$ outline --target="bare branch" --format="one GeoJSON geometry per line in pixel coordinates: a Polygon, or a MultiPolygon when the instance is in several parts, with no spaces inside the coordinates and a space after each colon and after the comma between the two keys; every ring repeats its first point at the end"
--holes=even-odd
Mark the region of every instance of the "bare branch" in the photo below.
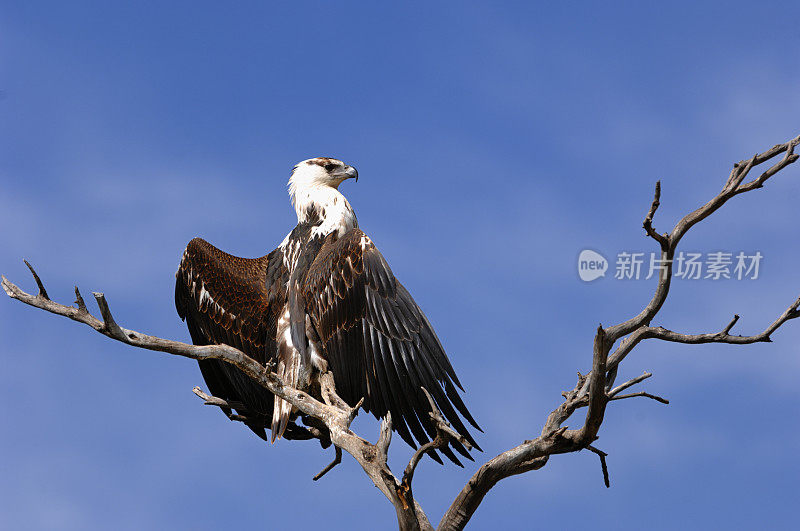
{"type": "Polygon", "coordinates": [[[758,154],[748,161],[739,163],[721,192],[704,205],[684,216],[676,225],[667,237],[669,245],[665,250],[662,246],[661,261],[665,266],[660,270],[655,292],[647,306],[637,315],[626,321],[607,329],[607,336],[612,343],[643,325],[647,325],[660,309],[667,297],[672,275],[672,261],[676,247],[682,238],[690,228],[713,213],[735,195],[763,186],[764,182],[782,169],[796,161],[798,157],[793,151],[800,142],[800,135],[783,144],[777,145],[764,153],[758,154]],[[783,159],[763,173],[759,178],[742,185],[738,185],[752,168],[772,159],[781,153],[785,153],[783,159]]]}
{"type": "Polygon", "coordinates": [[[685,334],[672,331],[662,327],[645,327],[643,333],[646,338],[653,338],[673,342],[689,344],[720,343],[744,345],[760,342],[771,342],[771,335],[781,326],[788,321],[800,317],[800,296],[771,324],[761,333],[749,336],[732,335],[728,333],[738,319],[738,315],[721,331],[716,333],[694,334],[685,334]]]}
{"type": "Polygon", "coordinates": [[[75,286],[75,293],[76,297],[75,304],[77,305],[77,309],[81,312],[86,313],[88,313],[85,303],[83,299],[77,286],[75,286]]]}
{"type": "Polygon", "coordinates": [[[741,317],[737,314],[735,314],[733,318],[729,323],[724,329],[723,332],[724,334],[728,334],[735,325],[739,319],[741,317]]]}
{"type": "Polygon", "coordinates": [[[103,293],[93,292],[95,298],[101,313],[103,320],[105,329],[110,338],[118,339],[124,337],[124,333],[117,323],[115,322],[103,293]]]}
{"type": "Polygon", "coordinates": [[[750,336],[730,335],[730,331],[739,319],[739,315],[735,316],[721,332],[691,335],[679,333],[660,327],[641,326],[622,341],[617,349],[609,356],[608,363],[609,369],[617,367],[620,363],[633,349],[641,340],[654,338],[674,342],[692,344],[715,343],[740,344],[750,344],[760,342],[770,342],[771,335],[781,326],[788,321],[800,317],[800,297],[791,305],[771,324],[761,333],[750,336]]]}
{"type": "Polygon", "coordinates": [[[741,183],[755,164],[759,154],[756,154],[746,162],[742,161],[736,164],[732,179],[729,180],[725,191],[729,193],[736,190],[741,183]]]}
{"type": "Polygon", "coordinates": [[[620,392],[631,387],[652,376],[652,373],[645,373],[638,377],[634,378],[607,392],[607,400],[610,401],[619,400],[636,397],[645,397],[650,398],[665,404],[669,404],[668,400],[661,397],[644,392],[638,392],[627,394],[620,394],[620,392]]]}
{"type": "Polygon", "coordinates": [[[667,236],[659,234],[652,226],[653,218],[657,209],[660,205],[661,182],[657,180],[655,187],[654,199],[643,223],[643,227],[649,236],[656,240],[660,245],[662,249],[666,249],[669,244],[667,236]]]}
{"type": "Polygon", "coordinates": [[[652,373],[645,372],[640,376],[634,378],[616,387],[607,393],[608,398],[611,399],[622,391],[623,391],[651,377],[652,373]]]}
{"type": "Polygon", "coordinates": [[[587,445],[587,449],[598,455],[601,463],[601,467],[604,479],[604,483],[607,488],[610,488],[610,482],[606,458],[608,454],[596,448],[591,445],[587,445]]]}
{"type": "Polygon", "coordinates": [[[267,423],[259,419],[248,416],[246,414],[234,413],[231,410],[235,408],[238,411],[244,411],[243,405],[237,402],[228,401],[221,398],[209,395],[204,392],[198,387],[193,387],[193,393],[204,400],[204,405],[209,405],[219,407],[226,415],[231,420],[251,424],[258,424],[266,427],[267,423]]]}
{"type": "Polygon", "coordinates": [[[669,404],[669,400],[659,396],[650,394],[642,391],[643,392],[638,392],[626,394],[617,395],[613,397],[609,398],[609,400],[620,400],[630,398],[638,397],[642,397],[649,398],[664,404],[669,404]]]}
{"type": "Polygon", "coordinates": [[[50,299],[38,275],[34,269],[31,265],[27,260],[23,260],[33,276],[39,290],[38,296],[48,300],[50,299]]]}
{"type": "Polygon", "coordinates": [[[381,422],[379,432],[379,438],[376,444],[376,448],[379,456],[380,456],[385,460],[388,456],[388,450],[392,437],[392,423],[391,412],[388,412],[381,422]]]}
{"type": "Polygon", "coordinates": [[[609,356],[607,364],[609,370],[615,369],[621,362],[638,344],[641,340],[645,339],[644,328],[640,327],[622,340],[617,348],[609,356]]]}
{"type": "Polygon", "coordinates": [[[192,390],[194,394],[203,399],[205,405],[214,405],[223,408],[233,408],[226,400],[206,394],[200,387],[195,386],[192,390]]]}
{"type": "MultiPolygon", "coordinates": [[[[631,387],[652,376],[652,373],[645,373],[638,377],[634,378],[607,392],[607,397],[608,401],[620,400],[628,398],[639,397],[647,397],[665,404],[669,404],[668,400],[661,397],[644,392],[638,392],[627,394],[618,394],[622,391],[631,387]]],[[[588,405],[588,399],[584,396],[577,407],[583,407],[588,405]]]]}
{"type": "Polygon", "coordinates": [[[336,466],[341,463],[342,459],[342,449],[335,445],[335,457],[333,461],[317,474],[313,477],[313,481],[317,481],[321,478],[328,472],[336,466]]]}
{"type": "Polygon", "coordinates": [[[350,425],[357,416],[360,409],[363,405],[364,401],[364,397],[362,397],[357,403],[354,407],[350,408],[348,414],[347,425],[348,429],[350,425]]]}
{"type": "Polygon", "coordinates": [[[196,385],[192,390],[194,394],[204,400],[204,405],[216,406],[220,408],[229,409],[236,409],[240,411],[244,411],[244,407],[242,403],[227,400],[207,394],[198,387],[196,385]]]}
{"type": "Polygon", "coordinates": [[[794,139],[784,144],[777,145],[764,154],[756,156],[756,160],[755,164],[760,164],[780,153],[785,152],[784,157],[777,163],[764,172],[756,179],[738,187],[734,192],[737,194],[763,187],[765,181],[790,164],[794,163],[798,159],[798,155],[794,153],[794,149],[800,142],[800,135],[794,139]]]}

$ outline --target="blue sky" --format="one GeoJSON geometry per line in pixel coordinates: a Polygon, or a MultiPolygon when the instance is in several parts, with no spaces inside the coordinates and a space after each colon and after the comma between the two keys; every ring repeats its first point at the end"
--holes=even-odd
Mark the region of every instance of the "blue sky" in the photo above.
{"type": "MultiPolygon", "coordinates": [[[[653,282],[604,279],[588,284],[577,279],[576,258],[581,250],[650,252],[641,227],[656,178],[663,180],[662,206],[655,223],[661,231],[719,191],[732,163],[800,133],[799,7],[783,3],[628,3],[406,3],[402,7],[350,2],[298,2],[291,4],[184,2],[160,3],[0,2],[0,272],[32,291],[22,257],[35,264],[52,297],[69,303],[73,286],[106,293],[118,321],[127,327],[185,341],[189,335],[172,308],[173,275],[186,242],[197,235],[236,255],[257,256],[272,249],[296,222],[284,187],[293,163],[312,156],[334,156],[358,167],[361,179],[342,187],[367,231],[432,321],[467,390],[466,401],[485,430],[479,462],[538,433],[546,415],[589,366],[596,323],[613,324],[641,310],[653,282]]],[[[194,362],[117,345],[86,328],[10,301],[0,301],[0,527],[11,529],[205,529],[328,525],[335,529],[392,528],[395,512],[350,458],[317,484],[309,479],[332,458],[310,442],[268,445],[205,406],[190,391],[203,381],[194,362]]],[[[797,506],[800,327],[794,322],[774,336],[774,344],[745,347],[642,344],[624,364],[621,377],[655,373],[642,389],[669,397],[671,405],[631,401],[611,406],[596,445],[608,452],[612,489],[604,489],[596,455],[555,456],[544,470],[503,481],[486,499],[472,522],[473,528],[575,528],[590,516],[598,529],[751,528],[790,528],[797,506]]],[[[800,294],[796,219],[800,169],[792,167],[759,192],[737,198],[685,238],[685,251],[761,251],[764,261],[757,281],[678,281],[656,324],[687,332],[716,331],[740,312],[739,333],[757,333],[800,294]]],[[[416,473],[415,494],[435,522],[474,470],[424,463],[416,473]]],[[[392,468],[401,471],[411,452],[398,440],[392,447],[392,468]]],[[[355,428],[374,440],[378,423],[364,415],[355,428]]]]}

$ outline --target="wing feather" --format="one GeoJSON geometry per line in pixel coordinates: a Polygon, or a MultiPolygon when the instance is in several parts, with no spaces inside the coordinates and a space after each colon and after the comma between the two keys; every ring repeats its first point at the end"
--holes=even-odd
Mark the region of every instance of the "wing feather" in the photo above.
{"type": "MultiPolygon", "coordinates": [[[[285,268],[277,250],[263,257],[252,259],[239,258],[223,252],[200,238],[194,238],[187,246],[176,274],[175,301],[179,316],[186,321],[194,344],[225,344],[233,346],[261,363],[266,363],[277,351],[275,336],[277,314],[285,298],[285,268]]],[[[274,396],[233,366],[218,360],[200,361],[201,371],[211,393],[221,398],[243,404],[240,413],[255,417],[272,418],[274,396]]],[[[261,437],[267,438],[262,423],[248,425],[261,437]]]]}
{"type": "MultiPolygon", "coordinates": [[[[414,373],[413,367],[409,367],[409,363],[403,353],[404,345],[403,341],[389,341],[389,347],[397,374],[402,386],[405,402],[411,410],[406,416],[406,420],[417,440],[425,440],[429,435],[431,439],[436,437],[435,429],[429,425],[423,425],[416,413],[428,410],[426,404],[421,403],[419,395],[416,390],[422,387],[414,373]],[[400,376],[405,374],[407,377],[400,376]]],[[[431,454],[432,458],[441,464],[441,458],[436,454],[431,454]]],[[[459,461],[453,457],[450,457],[456,462],[459,461]]]]}
{"type": "MultiPolygon", "coordinates": [[[[363,395],[365,408],[379,418],[391,411],[395,429],[402,438],[412,446],[425,443],[435,436],[436,430],[428,414],[429,403],[421,390],[422,386],[430,392],[445,418],[474,446],[479,448],[458,414],[480,431],[456,390],[461,384],[429,322],[408,292],[395,278],[384,258],[362,231],[353,229],[339,239],[329,236],[306,275],[303,287],[307,310],[320,337],[325,357],[345,400],[354,405],[363,395]]],[[[445,446],[441,451],[454,462],[460,463],[450,448],[445,446]]],[[[463,446],[455,441],[451,447],[471,460],[463,446]]]]}

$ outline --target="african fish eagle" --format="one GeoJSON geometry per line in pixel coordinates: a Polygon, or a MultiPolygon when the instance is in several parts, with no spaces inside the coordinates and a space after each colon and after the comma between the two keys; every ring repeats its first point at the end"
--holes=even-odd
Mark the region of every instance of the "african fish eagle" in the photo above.
{"type": "MultiPolygon", "coordinates": [[[[277,374],[286,384],[305,391],[319,372],[332,371],[339,395],[352,406],[364,397],[364,409],[380,418],[391,412],[394,430],[413,448],[435,437],[436,429],[428,414],[430,406],[421,388],[427,389],[450,424],[474,446],[479,448],[457,413],[480,431],[455,387],[463,388],[431,325],[404,286],[394,276],[387,263],[368,236],[359,229],[354,210],[337,188],[345,179],[359,179],[357,170],[336,159],[321,157],[297,163],[289,179],[289,192],[299,222],[276,249],[261,258],[249,259],[229,255],[200,238],[193,239],[186,248],[176,275],[175,303],[179,316],[185,320],[194,344],[228,344],[263,364],[274,361],[277,374]]],[[[211,393],[229,402],[249,419],[248,426],[266,441],[265,425],[271,425],[271,440],[300,438],[296,410],[231,365],[220,360],[199,361],[201,372],[211,393]]],[[[461,444],[453,440],[451,448],[472,460],[461,444]]],[[[440,450],[455,463],[461,465],[449,446],[440,450]]]]}

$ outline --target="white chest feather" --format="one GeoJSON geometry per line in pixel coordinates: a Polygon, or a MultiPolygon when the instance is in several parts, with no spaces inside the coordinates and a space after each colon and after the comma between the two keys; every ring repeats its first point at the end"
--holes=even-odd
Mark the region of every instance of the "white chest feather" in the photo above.
{"type": "Polygon", "coordinates": [[[338,232],[340,236],[357,226],[356,216],[351,206],[345,197],[335,188],[328,186],[312,186],[297,191],[293,198],[299,224],[309,220],[313,216],[317,216],[321,222],[312,229],[312,236],[326,236],[334,232],[338,232]]]}

